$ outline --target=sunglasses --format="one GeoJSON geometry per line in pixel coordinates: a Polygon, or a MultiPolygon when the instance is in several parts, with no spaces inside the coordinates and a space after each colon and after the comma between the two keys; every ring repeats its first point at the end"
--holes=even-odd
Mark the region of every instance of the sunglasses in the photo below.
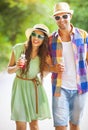
{"type": "Polygon", "coordinates": [[[60,20],[60,18],[67,19],[68,19],[68,15],[66,13],[65,15],[59,16],[55,16],[55,20],[60,20]]]}
{"type": "Polygon", "coordinates": [[[34,32],[32,32],[31,36],[34,37],[36,37],[41,40],[45,40],[44,39],[45,36],[43,35],[37,34],[34,32]]]}

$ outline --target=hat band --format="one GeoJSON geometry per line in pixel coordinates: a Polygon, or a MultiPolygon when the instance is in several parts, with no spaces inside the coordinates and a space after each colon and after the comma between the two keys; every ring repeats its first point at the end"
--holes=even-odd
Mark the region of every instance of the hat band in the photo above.
{"type": "Polygon", "coordinates": [[[35,29],[39,29],[39,30],[47,32],[47,31],[41,28],[37,28],[35,29]]]}

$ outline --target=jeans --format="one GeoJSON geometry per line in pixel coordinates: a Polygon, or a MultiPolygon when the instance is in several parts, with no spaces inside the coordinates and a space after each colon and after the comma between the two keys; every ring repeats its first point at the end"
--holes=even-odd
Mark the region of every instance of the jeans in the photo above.
{"type": "Polygon", "coordinates": [[[68,122],[70,122],[76,125],[79,125],[80,121],[82,118],[83,113],[85,105],[86,100],[88,95],[87,94],[87,93],[79,95],[77,92],[77,90],[70,90],[62,88],[61,89],[61,96],[59,97],[54,97],[53,95],[52,101],[53,99],[52,104],[53,117],[54,121],[54,126],[67,126],[68,124],[68,122]]]}

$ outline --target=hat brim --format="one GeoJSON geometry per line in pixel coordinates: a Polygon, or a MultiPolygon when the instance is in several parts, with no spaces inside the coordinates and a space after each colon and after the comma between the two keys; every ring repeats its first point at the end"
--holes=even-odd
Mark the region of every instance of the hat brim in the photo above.
{"type": "Polygon", "coordinates": [[[29,36],[30,38],[32,31],[33,33],[33,28],[28,28],[25,32],[26,38],[29,39],[29,36]]]}
{"type": "Polygon", "coordinates": [[[52,15],[54,16],[61,13],[68,13],[73,14],[74,11],[72,10],[68,10],[70,11],[57,11],[52,15]]]}
{"type": "Polygon", "coordinates": [[[39,30],[44,33],[48,36],[49,34],[44,31],[40,29],[30,28],[28,28],[25,32],[25,34],[28,40],[31,35],[33,31],[38,30],[39,30]]]}

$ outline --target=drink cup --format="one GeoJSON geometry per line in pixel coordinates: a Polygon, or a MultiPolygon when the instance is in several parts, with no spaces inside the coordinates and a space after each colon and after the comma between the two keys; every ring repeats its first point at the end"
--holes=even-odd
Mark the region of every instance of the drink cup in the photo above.
{"type": "Polygon", "coordinates": [[[26,54],[21,54],[20,61],[20,68],[25,69],[26,60],[25,55],[26,54]]]}
{"type": "Polygon", "coordinates": [[[64,66],[64,58],[63,57],[61,58],[60,59],[59,63],[64,66]]]}
{"type": "Polygon", "coordinates": [[[64,58],[62,57],[59,62],[59,64],[63,66],[65,72],[65,67],[64,58]]]}

